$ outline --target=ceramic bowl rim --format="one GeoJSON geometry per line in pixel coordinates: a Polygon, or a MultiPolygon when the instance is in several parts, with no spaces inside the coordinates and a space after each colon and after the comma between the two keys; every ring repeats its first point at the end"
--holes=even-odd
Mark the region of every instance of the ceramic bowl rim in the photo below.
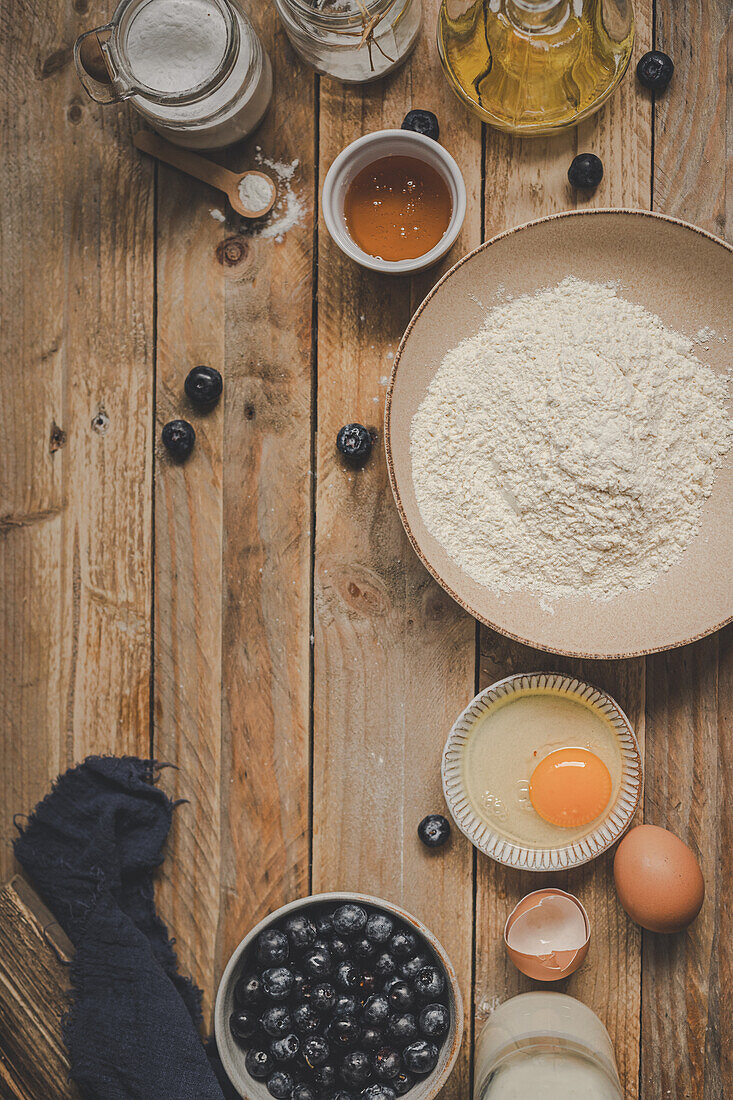
{"type": "Polygon", "coordinates": [[[329,902],[354,902],[380,909],[399,918],[419,932],[437,955],[448,977],[451,1025],[441,1052],[448,1050],[445,1060],[429,1075],[419,1081],[412,1091],[416,1100],[435,1100],[452,1073],[462,1044],[464,1029],[464,1014],[463,1001],[456,973],[446,949],[425,924],[401,906],[376,896],[356,892],[334,891],[305,896],[287,903],[273,911],[257,923],[239,943],[230,956],[219,982],[214,1007],[214,1032],[221,1060],[230,1081],[245,1100],[257,1100],[269,1096],[263,1082],[257,1082],[250,1078],[242,1064],[241,1068],[234,1064],[226,1042],[220,1042],[220,1037],[226,1034],[227,1020],[225,1003],[241,958],[257,935],[266,928],[291,913],[329,902]],[[413,1091],[423,1085],[424,1091],[413,1091]]]}
{"type": "Polygon", "coordinates": [[[441,768],[444,795],[455,824],[477,849],[501,864],[518,869],[542,872],[566,870],[589,862],[599,856],[617,842],[630,826],[641,800],[643,789],[643,762],[634,730],[626,714],[610,694],[576,677],[554,672],[530,672],[513,674],[491,684],[475,696],[454,723],[444,747],[441,768]],[[551,687],[579,696],[605,713],[614,726],[621,742],[622,776],[619,791],[610,813],[590,834],[562,847],[528,848],[494,831],[475,814],[464,786],[461,762],[463,750],[471,730],[490,704],[517,691],[551,687]]]}

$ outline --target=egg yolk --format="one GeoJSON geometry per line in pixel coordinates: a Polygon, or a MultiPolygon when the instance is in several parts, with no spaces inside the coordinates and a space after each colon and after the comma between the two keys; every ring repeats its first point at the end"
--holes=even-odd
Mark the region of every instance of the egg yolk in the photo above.
{"type": "Polygon", "coordinates": [[[530,779],[529,794],[534,809],[546,821],[557,826],[571,828],[588,824],[600,815],[608,803],[612,790],[612,780],[608,769],[601,759],[593,753],[583,748],[568,747],[551,752],[535,768],[530,779]]]}

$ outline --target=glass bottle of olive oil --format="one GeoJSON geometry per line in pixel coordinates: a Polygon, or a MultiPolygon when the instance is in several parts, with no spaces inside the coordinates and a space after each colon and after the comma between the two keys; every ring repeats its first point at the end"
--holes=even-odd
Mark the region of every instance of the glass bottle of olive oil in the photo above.
{"type": "Polygon", "coordinates": [[[443,67],[454,92],[484,121],[504,131],[530,135],[547,133],[576,124],[597,110],[619,83],[628,65],[632,51],[634,28],[632,0],[442,0],[438,26],[438,46],[443,67]]]}

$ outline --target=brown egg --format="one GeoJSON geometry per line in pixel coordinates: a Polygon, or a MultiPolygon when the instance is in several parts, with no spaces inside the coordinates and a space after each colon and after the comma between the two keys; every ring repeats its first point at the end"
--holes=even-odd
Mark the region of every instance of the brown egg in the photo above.
{"type": "Polygon", "coordinates": [[[697,860],[691,849],[679,838],[668,830],[652,825],[645,824],[630,830],[618,845],[614,861],[614,877],[619,900],[631,919],[651,932],[674,933],[686,928],[698,915],[704,901],[704,880],[697,860]]]}

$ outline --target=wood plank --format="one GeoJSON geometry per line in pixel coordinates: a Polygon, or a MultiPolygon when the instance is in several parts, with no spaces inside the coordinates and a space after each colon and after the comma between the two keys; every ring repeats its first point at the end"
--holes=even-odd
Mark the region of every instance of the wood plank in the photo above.
{"type": "Polygon", "coordinates": [[[234,169],[255,166],[256,149],[277,162],[300,162],[291,182],[303,205],[303,219],[280,240],[254,236],[250,225],[230,212],[217,193],[162,166],[159,170],[157,429],[176,415],[191,420],[198,434],[194,455],[178,466],[156,449],[155,752],[160,759],[176,762],[175,795],[189,800],[177,813],[158,900],[175,933],[181,963],[205,989],[204,1016],[208,1018],[221,968],[245,932],[271,909],[309,890],[309,783],[312,259],[315,131],[314,75],[294,59],[273,8],[250,5],[281,90],[257,134],[222,158],[234,169]],[[186,372],[199,362],[218,368],[224,377],[224,401],[208,416],[197,415],[182,394],[186,372]],[[226,212],[224,224],[211,213],[226,212]],[[281,93],[286,81],[293,98],[281,93]]]}
{"type": "Polygon", "coordinates": [[[69,1061],[62,1037],[62,1020],[68,1009],[69,980],[67,967],[73,955],[73,947],[46,907],[23,879],[17,877],[0,889],[0,1087],[0,1093],[5,1097],[23,1100],[43,1096],[45,1100],[77,1100],[79,1092],[69,1079],[69,1061]]]}
{"type": "Polygon", "coordinates": [[[459,1065],[443,1095],[464,1098],[469,1092],[473,851],[457,837],[449,849],[433,857],[418,842],[415,829],[425,813],[441,810],[440,761],[443,742],[454,715],[472,693],[475,673],[475,631],[473,622],[433,582],[408,547],[389,488],[382,446],[383,401],[394,353],[412,311],[443,269],[480,240],[480,127],[455,101],[439,69],[433,38],[438,2],[424,2],[424,32],[411,62],[384,81],[364,88],[346,88],[326,78],[321,81],[320,150],[321,177],[341,148],[363,133],[399,124],[411,106],[436,110],[445,144],[463,169],[469,197],[468,214],[460,240],[443,266],[412,282],[367,273],[339,254],[321,220],[319,238],[318,387],[318,469],[316,511],[314,735],[314,890],[359,889],[403,904],[427,923],[445,945],[457,969],[465,1000],[468,1031],[459,1065]],[[375,431],[379,441],[362,472],[344,468],[335,450],[335,436],[341,424],[357,420],[375,431]]]}
{"type": "MultiPolygon", "coordinates": [[[[648,208],[651,194],[651,105],[630,71],[618,91],[601,112],[572,131],[550,138],[523,140],[488,131],[486,151],[486,238],[510,226],[565,209],[612,206],[648,208]],[[604,163],[604,180],[588,200],[572,191],[567,181],[568,166],[577,152],[596,152],[604,163]]],[[[508,962],[498,933],[511,909],[525,893],[553,881],[577,893],[588,910],[593,930],[592,948],[582,969],[561,986],[591,1006],[605,1022],[613,1040],[626,1097],[638,1097],[641,938],[616,902],[610,856],[568,875],[548,877],[510,871],[479,855],[477,869],[476,968],[476,1026],[477,1031],[493,1008],[508,995],[536,987],[508,962]]],[[[544,669],[571,672],[609,691],[628,714],[643,747],[644,734],[644,661],[582,662],[559,658],[513,643],[488,629],[481,629],[480,686],[512,673],[544,669]]],[[[652,4],[648,1],[636,4],[637,37],[632,64],[650,46],[652,4]]]]}
{"type": "MultiPolygon", "coordinates": [[[[671,1095],[698,1100],[719,1100],[733,1089],[730,1013],[725,1009],[733,992],[732,888],[729,873],[733,815],[730,805],[733,702],[733,635],[730,628],[693,646],[649,658],[646,781],[646,812],[648,819],[682,836],[699,856],[708,891],[702,914],[686,934],[665,938],[644,934],[641,1087],[645,1100],[671,1095]]],[[[654,207],[733,240],[733,103],[730,92],[733,75],[733,10],[728,0],[716,0],[690,10],[665,0],[656,0],[656,44],[673,57],[677,71],[667,92],[656,99],[654,207]]]]}
{"type": "Polygon", "coordinates": [[[0,28],[3,80],[13,110],[3,112],[1,172],[3,185],[1,294],[3,303],[2,353],[14,379],[1,410],[3,444],[0,455],[0,581],[3,591],[0,633],[0,675],[3,685],[2,814],[0,868],[11,869],[12,813],[31,809],[59,770],[90,751],[146,751],[149,725],[152,286],[152,194],[150,173],[130,154],[128,112],[100,109],[84,99],[71,63],[72,42],[84,27],[102,20],[104,6],[52,1],[39,19],[36,7],[24,2],[2,8],[0,28]]]}

